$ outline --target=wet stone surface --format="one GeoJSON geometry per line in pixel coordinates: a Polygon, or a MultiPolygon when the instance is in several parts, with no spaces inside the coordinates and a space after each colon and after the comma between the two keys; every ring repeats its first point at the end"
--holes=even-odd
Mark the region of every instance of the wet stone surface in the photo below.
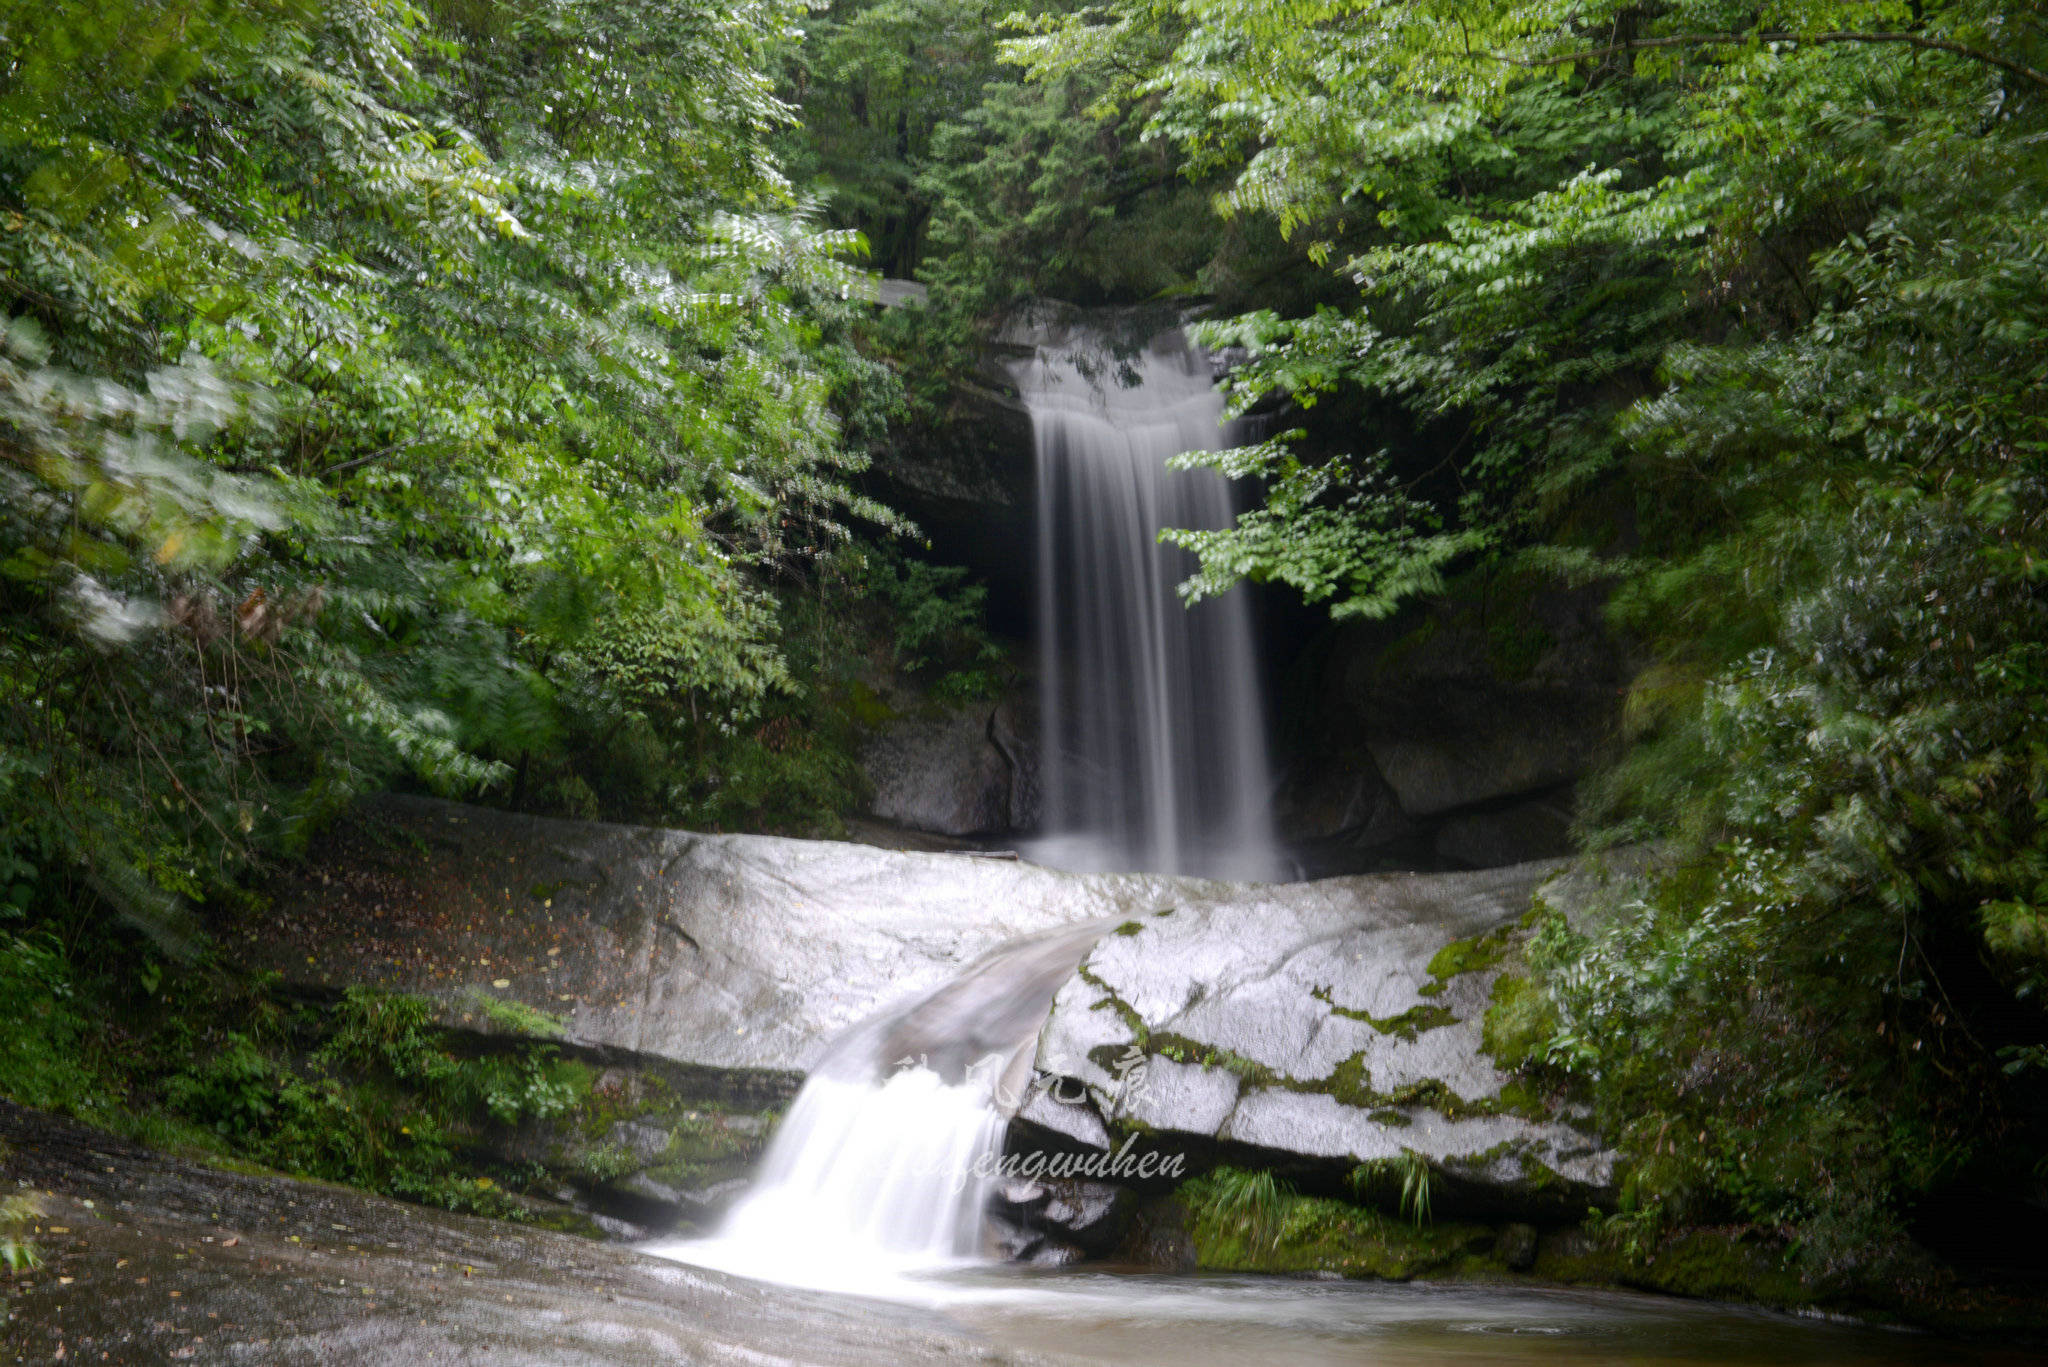
{"type": "Polygon", "coordinates": [[[1,1171],[11,1193],[33,1196],[44,1210],[31,1235],[45,1258],[43,1266],[2,1281],[8,1318],[0,1330],[0,1363],[398,1364],[488,1364],[492,1367],[800,1362],[825,1364],[1044,1363],[1055,1359],[997,1349],[924,1312],[748,1283],[566,1235],[441,1213],[317,1184],[224,1172],[143,1149],[75,1123],[0,1102],[1,1171]]]}

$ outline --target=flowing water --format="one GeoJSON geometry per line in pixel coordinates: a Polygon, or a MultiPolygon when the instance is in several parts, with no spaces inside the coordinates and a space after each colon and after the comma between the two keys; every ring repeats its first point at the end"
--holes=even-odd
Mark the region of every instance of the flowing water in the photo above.
{"type": "Polygon", "coordinates": [[[755,1187],[714,1238],[651,1244],[651,1253],[764,1281],[919,1306],[1005,1347],[1121,1367],[1234,1367],[1278,1362],[1294,1367],[1481,1367],[1836,1364],[1846,1367],[1927,1367],[1939,1363],[2017,1363],[2030,1359],[1842,1324],[1670,1298],[1540,1287],[1322,1282],[1239,1276],[1175,1276],[1098,1269],[1039,1269],[999,1263],[990,1256],[983,1227],[1008,1120],[1029,1088],[1036,1036],[1055,992],[1110,922],[1091,922],[1015,941],[981,958],[952,980],[856,1027],[832,1043],[776,1134],[755,1187]]]}
{"type": "Polygon", "coordinates": [[[1138,870],[1268,881],[1281,873],[1269,815],[1271,781],[1249,599],[1243,588],[1188,608],[1175,591],[1195,566],[1190,553],[1157,543],[1161,528],[1224,528],[1234,516],[1230,484],[1214,470],[1172,471],[1166,462],[1182,452],[1230,446],[1234,440],[1207,358],[1178,329],[1158,335],[1135,354],[1119,357],[1102,335],[1084,326],[1047,326],[1033,334],[1034,355],[1012,369],[1035,430],[1038,495],[1038,627],[1041,672],[1043,837],[1030,851],[1041,862],[1084,870],[1138,870]]]}
{"type": "Polygon", "coordinates": [[[852,1293],[895,1295],[919,1276],[985,1260],[985,1218],[1008,1120],[1029,1093],[1036,1039],[1055,993],[1109,923],[1091,921],[1012,941],[978,960],[949,982],[854,1027],[834,1042],[811,1073],[771,1143],[751,1192],[728,1217],[716,1238],[657,1244],[648,1251],[765,1280],[852,1293]]]}

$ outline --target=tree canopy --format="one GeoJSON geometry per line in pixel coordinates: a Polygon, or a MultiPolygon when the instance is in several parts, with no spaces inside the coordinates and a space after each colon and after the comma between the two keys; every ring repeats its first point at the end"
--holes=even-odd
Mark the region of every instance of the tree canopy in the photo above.
{"type": "Polygon", "coordinates": [[[6,7],[0,111],[0,274],[8,299],[0,377],[0,802],[25,817],[0,834],[0,883],[22,900],[74,877],[154,925],[178,895],[218,890],[253,850],[288,846],[306,818],[397,772],[454,792],[555,786],[561,800],[644,779],[641,805],[687,806],[688,761],[650,762],[689,718],[715,744],[792,682],[772,591],[780,580],[846,546],[854,522],[889,530],[901,522],[848,486],[866,460],[857,433],[888,406],[889,380],[845,341],[853,304],[869,287],[855,233],[830,229],[782,173],[770,144],[793,119],[766,68],[794,39],[800,4],[703,5],[653,0],[411,4],[110,0],[6,7]]]}

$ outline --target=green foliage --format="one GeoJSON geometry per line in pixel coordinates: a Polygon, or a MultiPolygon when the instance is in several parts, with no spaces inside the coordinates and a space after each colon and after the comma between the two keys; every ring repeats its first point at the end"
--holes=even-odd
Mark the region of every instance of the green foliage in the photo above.
{"type": "Polygon", "coordinates": [[[220,1046],[169,1077],[162,1086],[164,1101],[175,1112],[210,1129],[235,1155],[295,1174],[348,1183],[444,1207],[518,1218],[522,1212],[491,1179],[467,1171],[461,1153],[465,1136],[481,1124],[511,1125],[568,1116],[590,1095],[591,1073],[582,1065],[557,1059],[550,1046],[526,1045],[511,1052],[458,1058],[434,1024],[431,1006],[418,999],[352,988],[323,1025],[325,1040],[307,1056],[284,1054],[240,1032],[228,1032],[220,1046]]]}
{"type": "Polygon", "coordinates": [[[0,1266],[12,1273],[30,1270],[42,1264],[41,1254],[24,1228],[41,1213],[33,1197],[15,1194],[0,1199],[0,1266]]]}
{"type": "Polygon", "coordinates": [[[741,729],[792,688],[772,589],[850,538],[854,519],[891,531],[901,522],[848,487],[866,458],[842,437],[841,417],[871,435],[891,384],[849,341],[858,236],[824,227],[778,169],[769,142],[792,118],[763,73],[802,7],[555,3],[190,5],[7,6],[0,27],[15,61],[0,88],[0,271],[9,317],[0,322],[0,801],[29,817],[0,833],[0,883],[25,882],[44,905],[110,904],[180,955],[195,945],[183,901],[229,895],[247,861],[282,852],[355,791],[406,776],[444,791],[643,815],[668,803],[670,783],[605,783],[619,748],[643,738],[662,754],[741,729]]]}
{"type": "Polygon", "coordinates": [[[53,1109],[73,1109],[86,1104],[93,1096],[93,1076],[83,1056],[89,1034],[59,942],[46,934],[18,935],[0,934],[0,1091],[25,1105],[53,1109]]]}
{"type": "Polygon", "coordinates": [[[494,1026],[508,1033],[537,1038],[556,1038],[562,1035],[566,1027],[565,1019],[537,1009],[521,1002],[493,997],[480,991],[473,991],[468,998],[494,1026]]]}
{"type": "Polygon", "coordinates": [[[1357,1164],[1347,1176],[1347,1183],[1355,1194],[1366,1200],[1383,1199],[1384,1193],[1398,1185],[1397,1208],[1419,1229],[1431,1221],[1432,1171],[1426,1159],[1405,1147],[1397,1157],[1357,1164]]]}
{"type": "Polygon", "coordinates": [[[1482,1046],[1504,1070],[1515,1071],[1544,1060],[1558,1024],[1547,993],[1530,977],[1505,972],[1495,981],[1490,996],[1490,1002],[1482,1022],[1482,1046]]]}
{"type": "Polygon", "coordinates": [[[996,694],[1004,681],[1005,653],[988,635],[983,622],[986,589],[968,581],[967,570],[911,559],[884,547],[862,553],[863,580],[853,585],[856,595],[878,604],[893,620],[891,667],[926,678],[931,695],[943,704],[964,704],[996,694]]]}
{"type": "Polygon", "coordinates": [[[1277,1238],[1278,1221],[1293,1193],[1292,1187],[1280,1182],[1271,1172],[1224,1167],[1182,1187],[1181,1196],[1198,1210],[1198,1219],[1208,1219],[1235,1227],[1253,1244],[1277,1238]]]}
{"type": "MultiPolygon", "coordinates": [[[[1482,1266],[1477,1257],[1495,1241],[1491,1232],[1471,1226],[1427,1223],[1427,1194],[1421,1197],[1422,1220],[1409,1223],[1346,1201],[1296,1194],[1267,1174],[1222,1169],[1181,1186],[1178,1195],[1188,1206],[1190,1234],[1203,1269],[1327,1274],[1395,1280],[1466,1266],[1482,1266]]],[[[1401,1162],[1384,1166],[1398,1177],[1401,1162]]],[[[1377,1188],[1377,1177],[1365,1185],[1377,1188]]]]}

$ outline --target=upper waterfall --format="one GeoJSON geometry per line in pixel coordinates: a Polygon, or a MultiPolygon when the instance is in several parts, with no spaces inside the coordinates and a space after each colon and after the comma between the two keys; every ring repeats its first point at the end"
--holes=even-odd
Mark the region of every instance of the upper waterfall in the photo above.
{"type": "Polygon", "coordinates": [[[1050,326],[1031,333],[1034,354],[1011,369],[1034,426],[1037,467],[1037,615],[1041,657],[1045,836],[1033,851],[1044,862],[1082,870],[1141,870],[1260,880],[1281,876],[1269,812],[1271,789],[1264,706],[1255,664],[1250,600],[1242,588],[1188,608],[1176,588],[1194,569],[1191,554],[1157,541],[1163,527],[1227,527],[1234,512],[1229,484],[1217,471],[1170,471],[1171,456],[1235,443],[1207,357],[1177,328],[1158,334],[1133,354],[1118,355],[1105,336],[1085,326],[1050,326]]]}

